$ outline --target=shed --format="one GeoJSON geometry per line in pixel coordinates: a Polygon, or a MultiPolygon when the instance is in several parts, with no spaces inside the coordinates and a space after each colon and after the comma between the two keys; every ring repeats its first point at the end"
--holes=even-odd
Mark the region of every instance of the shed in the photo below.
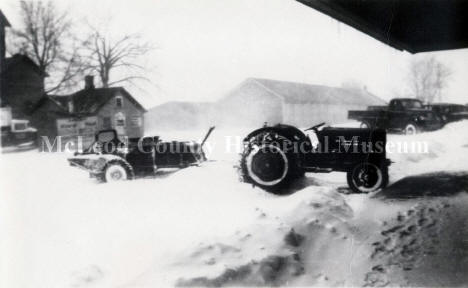
{"type": "Polygon", "coordinates": [[[283,123],[304,127],[313,125],[321,122],[334,123],[342,123],[347,121],[347,110],[365,109],[368,105],[384,105],[386,102],[364,89],[341,88],[301,83],[255,78],[248,78],[217,103],[221,122],[228,125],[245,126],[258,126],[266,122],[270,124],[283,123]]]}

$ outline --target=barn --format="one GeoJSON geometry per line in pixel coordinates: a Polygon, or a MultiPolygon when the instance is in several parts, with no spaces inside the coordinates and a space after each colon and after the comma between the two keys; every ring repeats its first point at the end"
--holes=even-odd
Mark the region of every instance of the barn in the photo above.
{"type": "Polygon", "coordinates": [[[248,78],[217,102],[218,118],[219,124],[251,127],[255,127],[268,122],[269,124],[284,123],[302,127],[310,126],[321,122],[332,123],[342,123],[347,121],[347,115],[349,110],[365,109],[368,105],[384,105],[386,102],[364,89],[356,88],[340,88],[266,79],[254,78],[248,78]]]}
{"type": "Polygon", "coordinates": [[[44,78],[48,76],[32,59],[25,55],[19,54],[15,54],[10,57],[6,57],[6,46],[5,44],[6,28],[11,26],[4,14],[0,11],[0,107],[7,109],[11,112],[13,118],[27,119],[33,105],[44,95],[44,78]]]}
{"type": "Polygon", "coordinates": [[[10,57],[5,58],[3,71],[2,75],[3,91],[1,99],[2,106],[7,106],[11,107],[13,118],[28,118],[30,112],[33,106],[44,94],[44,78],[48,76],[27,56],[19,54],[16,54],[10,57]]]}

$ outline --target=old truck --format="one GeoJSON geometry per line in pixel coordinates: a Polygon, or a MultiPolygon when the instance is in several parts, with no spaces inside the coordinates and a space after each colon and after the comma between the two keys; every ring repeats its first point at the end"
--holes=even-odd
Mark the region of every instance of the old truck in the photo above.
{"type": "Polygon", "coordinates": [[[379,128],[394,132],[402,132],[406,134],[415,134],[419,132],[436,130],[442,127],[443,125],[441,118],[435,113],[426,107],[424,105],[420,100],[409,98],[397,98],[391,100],[388,106],[369,106],[367,110],[361,111],[348,111],[348,118],[351,119],[361,121],[361,128],[379,128]]]}
{"type": "Polygon", "coordinates": [[[281,124],[263,127],[252,132],[244,138],[244,147],[239,166],[240,175],[243,182],[251,183],[275,194],[282,194],[287,191],[287,187],[293,180],[304,176],[305,172],[324,173],[335,171],[346,172],[348,185],[353,191],[363,193],[373,192],[386,186],[388,182],[388,169],[390,162],[386,157],[386,130],[380,129],[341,128],[326,127],[320,129],[326,123],[322,123],[305,130],[314,132],[318,141],[314,141],[301,130],[293,126],[281,124]]]}
{"type": "Polygon", "coordinates": [[[153,176],[160,168],[185,168],[191,166],[197,165],[207,160],[203,150],[203,146],[215,127],[211,127],[201,143],[197,143],[192,141],[174,141],[164,142],[157,136],[134,138],[130,138],[125,141],[119,138],[116,131],[112,129],[99,131],[95,137],[95,141],[86,149],[82,152],[76,152],[74,156],[69,158],[68,161],[71,166],[80,168],[88,172],[91,178],[95,178],[102,182],[110,182],[135,179],[136,177],[153,176]]]}
{"type": "Polygon", "coordinates": [[[3,107],[0,111],[1,140],[0,145],[2,148],[9,147],[20,148],[24,148],[35,147],[37,144],[37,130],[29,126],[29,121],[24,119],[12,119],[11,109],[8,107],[3,107]]]}
{"type": "Polygon", "coordinates": [[[429,109],[436,113],[437,116],[439,116],[443,124],[444,125],[449,123],[468,119],[468,107],[460,104],[446,103],[432,103],[432,104],[425,106],[429,109]]]}

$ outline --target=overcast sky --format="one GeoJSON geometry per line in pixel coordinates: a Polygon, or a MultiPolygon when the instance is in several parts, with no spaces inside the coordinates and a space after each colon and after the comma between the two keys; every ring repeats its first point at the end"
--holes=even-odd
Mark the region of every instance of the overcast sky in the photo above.
{"type": "MultiPolygon", "coordinates": [[[[406,77],[410,60],[425,54],[413,55],[393,49],[370,37],[293,0],[60,0],[55,0],[59,6],[70,11],[79,28],[85,18],[91,23],[99,23],[103,19],[112,18],[113,33],[139,32],[159,47],[146,61],[155,68],[148,76],[159,87],[146,87],[147,93],[133,89],[128,89],[148,107],[171,100],[196,101],[212,101],[221,97],[245,78],[256,77],[337,86],[344,82],[356,81],[366,85],[369,91],[386,100],[396,95],[406,95],[406,77]]],[[[445,101],[468,103],[468,49],[431,53],[451,68],[454,73],[445,94],[445,101]]],[[[18,0],[0,0],[0,6],[13,26],[18,25],[18,0]]]]}

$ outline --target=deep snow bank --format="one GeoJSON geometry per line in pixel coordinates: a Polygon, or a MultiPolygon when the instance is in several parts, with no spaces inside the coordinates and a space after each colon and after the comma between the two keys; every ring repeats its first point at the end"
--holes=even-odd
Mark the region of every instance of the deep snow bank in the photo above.
{"type": "MultiPolygon", "coordinates": [[[[180,285],[259,285],[338,286],[424,285],[438,284],[432,275],[440,275],[441,284],[466,285],[466,279],[460,274],[466,267],[466,224],[468,201],[461,196],[417,199],[387,202],[360,194],[345,195],[346,180],[343,173],[310,174],[291,188],[292,194],[284,197],[275,196],[239,181],[234,167],[237,163],[236,142],[249,131],[215,131],[210,140],[212,162],[179,171],[163,171],[155,177],[113,184],[98,184],[84,172],[68,166],[65,155],[28,152],[1,155],[1,223],[4,237],[0,238],[2,267],[1,284],[6,287],[153,287],[180,285]]],[[[390,168],[391,183],[399,193],[408,187],[407,177],[418,177],[423,173],[445,171],[451,175],[468,170],[466,156],[468,149],[467,121],[448,125],[443,130],[412,136],[388,135],[389,141],[428,141],[428,153],[391,153],[387,156],[395,162],[390,168]]],[[[180,135],[159,133],[165,139],[199,139],[206,131],[187,131],[180,135]]],[[[410,186],[413,191],[433,188],[439,182],[434,184],[410,186]]],[[[465,189],[462,182],[455,190],[465,189]]]]}
{"type": "Polygon", "coordinates": [[[426,173],[441,171],[449,172],[464,171],[468,171],[468,163],[467,159],[468,151],[468,120],[446,125],[443,129],[432,132],[428,132],[410,136],[402,135],[389,135],[388,141],[394,143],[393,152],[388,154],[388,157],[395,162],[390,168],[392,178],[391,180],[395,181],[409,175],[416,175],[426,173]],[[403,148],[399,150],[398,146],[403,148]]]}
{"type": "MultiPolygon", "coordinates": [[[[220,242],[199,245],[192,254],[185,255],[179,263],[178,269],[189,266],[188,270],[179,270],[183,276],[176,283],[182,286],[194,286],[253,285],[257,286],[292,285],[321,286],[370,286],[432,284],[422,274],[429,273],[439,273],[447,285],[457,285],[468,282],[455,275],[463,270],[446,259],[444,264],[454,268],[448,273],[428,266],[426,261],[441,260],[440,253],[450,258],[447,244],[442,252],[437,251],[441,240],[446,238],[441,231],[454,231],[450,223],[439,219],[448,217],[452,199],[424,199],[423,203],[411,202],[395,204],[367,198],[356,200],[357,195],[343,196],[337,193],[337,187],[345,180],[338,180],[340,176],[331,174],[326,176],[312,175],[317,178],[313,185],[301,190],[290,196],[280,198],[287,212],[280,215],[273,210],[268,213],[261,212],[257,224],[220,242]],[[266,220],[273,215],[280,223],[266,220]]],[[[392,182],[398,182],[380,194],[386,195],[425,196],[449,196],[467,190],[466,173],[468,164],[464,156],[468,149],[468,121],[448,125],[442,130],[412,136],[389,134],[388,141],[395,148],[387,155],[394,162],[390,170],[392,182]],[[445,170],[445,174],[437,172],[425,178],[419,174],[445,170]]],[[[468,259],[462,249],[462,256],[453,258],[458,262],[468,259]]],[[[458,210],[466,209],[467,201],[454,206],[458,210]]],[[[463,218],[455,217],[454,222],[459,223],[463,218]]],[[[460,235],[450,243],[460,241],[460,235]]]]}
{"type": "MultiPolygon", "coordinates": [[[[200,244],[183,262],[192,268],[192,271],[183,272],[183,277],[178,280],[177,284],[183,286],[215,286],[226,285],[271,286],[290,284],[294,281],[303,277],[308,278],[308,285],[313,281],[317,284],[333,283],[343,278],[336,279],[332,262],[329,267],[324,263],[336,257],[330,257],[334,250],[326,248],[332,246],[336,247],[349,245],[350,228],[346,222],[352,215],[352,211],[342,196],[328,188],[322,187],[309,187],[288,197],[281,197],[281,209],[272,205],[265,205],[261,208],[256,208],[256,222],[244,230],[238,230],[235,234],[221,242],[209,244],[200,244]],[[306,275],[306,269],[315,273],[306,275]],[[321,269],[313,269],[314,266],[321,269]]],[[[346,254],[340,257],[347,258],[346,254]]],[[[346,275],[346,271],[341,271],[346,275]]],[[[346,250],[337,248],[342,251],[346,250]]]]}

